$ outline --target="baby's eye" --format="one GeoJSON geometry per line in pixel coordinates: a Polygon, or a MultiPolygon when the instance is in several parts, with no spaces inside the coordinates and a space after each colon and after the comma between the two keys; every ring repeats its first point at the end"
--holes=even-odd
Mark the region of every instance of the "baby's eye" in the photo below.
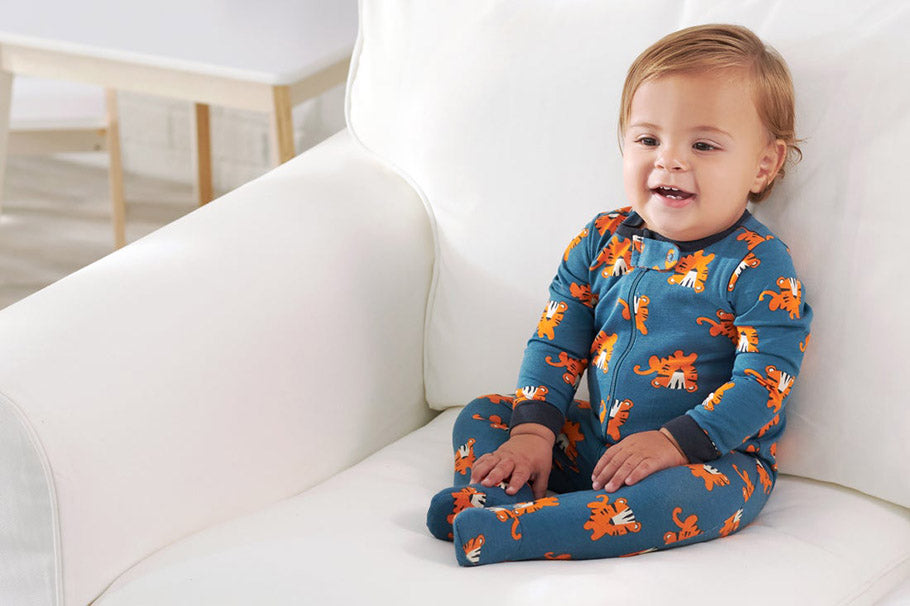
{"type": "Polygon", "coordinates": [[[656,138],[644,136],[646,137],[641,137],[636,140],[636,142],[641,144],[645,146],[654,146],[658,145],[656,138]]]}
{"type": "Polygon", "coordinates": [[[702,151],[711,151],[717,149],[714,145],[704,142],[698,142],[693,145],[695,150],[702,151]]]}

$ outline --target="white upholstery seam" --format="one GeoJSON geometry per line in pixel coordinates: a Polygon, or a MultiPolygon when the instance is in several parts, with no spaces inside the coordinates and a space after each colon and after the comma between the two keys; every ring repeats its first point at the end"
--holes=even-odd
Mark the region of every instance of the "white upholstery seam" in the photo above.
{"type": "MultiPolygon", "coordinates": [[[[882,580],[903,568],[910,570],[910,557],[902,556],[899,560],[882,572],[869,579],[855,592],[842,603],[845,606],[858,603],[861,604],[866,603],[867,595],[868,591],[882,580]]],[[[894,586],[886,588],[885,592],[890,591],[896,587],[894,586]]],[[[884,596],[884,594],[873,597],[876,600],[884,596]]]]}

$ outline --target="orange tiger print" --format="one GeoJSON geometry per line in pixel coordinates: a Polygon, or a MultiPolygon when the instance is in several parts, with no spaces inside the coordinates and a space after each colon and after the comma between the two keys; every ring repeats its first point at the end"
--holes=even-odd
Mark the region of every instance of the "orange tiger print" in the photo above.
{"type": "Polygon", "coordinates": [[[664,534],[664,541],[666,545],[691,538],[703,533],[697,526],[698,517],[694,514],[690,515],[683,522],[679,518],[679,514],[683,512],[681,507],[675,507],[672,513],[673,521],[679,528],[678,532],[671,531],[664,534]]]}
{"type": "Polygon", "coordinates": [[[601,370],[606,374],[608,371],[608,365],[613,353],[614,347],[618,339],[618,334],[607,335],[604,331],[600,331],[591,346],[591,351],[593,358],[593,363],[595,367],[601,370]]]}
{"type": "Polygon", "coordinates": [[[663,387],[669,389],[684,389],[689,392],[697,391],[697,373],[694,363],[697,359],[697,353],[684,355],[681,349],[662,359],[657,356],[650,356],[648,369],[643,369],[638,364],[632,368],[636,374],[643,375],[657,373],[657,377],[651,381],[652,386],[656,388],[663,387]]]}
{"type": "Polygon", "coordinates": [[[628,419],[630,410],[634,405],[632,401],[628,399],[620,401],[616,399],[610,410],[609,420],[607,428],[607,434],[617,443],[620,439],[620,428],[628,419]]]}
{"type": "Polygon", "coordinates": [[[571,240],[564,253],[563,257],[564,261],[568,261],[571,250],[575,248],[584,238],[588,236],[588,229],[584,228],[576,237],[571,240]]]}
{"type": "Polygon", "coordinates": [[[770,422],[761,428],[758,432],[757,437],[761,437],[765,435],[771,428],[780,423],[780,415],[775,415],[770,422]]]}
{"type": "Polygon", "coordinates": [[[500,416],[496,415],[492,415],[488,418],[482,416],[478,414],[474,414],[472,417],[473,419],[483,421],[488,421],[491,427],[497,429],[509,430],[509,426],[505,424],[500,416]]]}
{"type": "Polygon", "coordinates": [[[580,285],[574,282],[570,283],[570,292],[571,296],[583,304],[590,308],[595,307],[599,299],[599,295],[592,292],[589,284],[584,284],[580,285]]]}
{"type": "Polygon", "coordinates": [[[718,323],[708,317],[700,317],[695,320],[698,325],[705,323],[710,325],[709,334],[714,337],[723,335],[728,338],[736,345],[739,339],[739,334],[737,328],[734,323],[735,314],[719,309],[715,312],[719,320],[718,323]]]}
{"type": "Polygon", "coordinates": [[[498,394],[489,394],[481,397],[488,400],[492,403],[497,405],[499,404],[503,404],[511,408],[513,407],[514,402],[514,398],[510,396],[506,396],[498,394]]]}
{"type": "Polygon", "coordinates": [[[519,519],[521,516],[538,511],[546,507],[558,506],[558,497],[545,497],[531,502],[519,503],[510,507],[491,507],[488,511],[493,511],[501,522],[507,522],[512,519],[511,535],[514,540],[520,540],[522,536],[518,531],[519,519]]]}
{"type": "Polygon", "coordinates": [[[552,357],[548,355],[545,359],[546,363],[550,366],[567,369],[563,376],[564,382],[574,387],[578,386],[582,375],[588,364],[588,359],[576,359],[571,357],[564,351],[559,353],[558,362],[553,362],[552,357]]]}
{"type": "MultiPolygon", "coordinates": [[[[772,458],[776,460],[777,452],[777,442],[771,444],[769,448],[769,452],[772,458]]],[[[779,469],[776,462],[772,464],[772,470],[776,472],[779,469]]]]}
{"type": "Polygon", "coordinates": [[[761,485],[765,494],[770,494],[772,487],[772,481],[770,476],[760,461],[756,461],[756,468],[761,485]]]}
{"type": "Polygon", "coordinates": [[[516,391],[516,396],[514,400],[515,405],[531,400],[541,401],[545,401],[548,393],[548,388],[545,386],[526,386],[517,390],[516,391]]]}
{"type": "Polygon", "coordinates": [[[560,448],[573,463],[577,460],[578,455],[577,444],[585,439],[583,434],[580,428],[580,424],[572,421],[566,421],[563,426],[561,432],[556,441],[560,448]]]}
{"type": "Polygon", "coordinates": [[[716,406],[721,403],[724,392],[734,387],[736,385],[732,382],[727,382],[718,388],[707,397],[702,403],[702,405],[706,410],[713,411],[716,406]]]}
{"type": "Polygon", "coordinates": [[[617,211],[604,214],[596,218],[595,223],[595,227],[601,236],[604,236],[608,231],[613,232],[618,226],[626,218],[632,207],[626,207],[617,210],[617,211]]]}
{"type": "MultiPolygon", "coordinates": [[[[635,312],[635,325],[641,334],[648,335],[646,324],[649,314],[648,306],[650,302],[650,298],[646,295],[634,296],[633,304],[635,312]]],[[[620,297],[617,303],[623,307],[622,316],[625,320],[632,320],[631,311],[627,302],[620,297]]]]}
{"type": "Polygon", "coordinates": [[[467,559],[473,564],[477,564],[479,561],[482,547],[485,541],[484,535],[482,534],[467,541],[462,547],[467,559]]]}
{"type": "Polygon", "coordinates": [[[571,560],[572,556],[569,554],[561,554],[557,555],[552,552],[546,552],[544,555],[544,559],[549,560],[571,560]]]}
{"type": "Polygon", "coordinates": [[[578,407],[581,410],[591,410],[591,405],[589,401],[577,400],[573,401],[578,407]]]}
{"type": "Polygon", "coordinates": [[[738,329],[738,341],[736,344],[736,351],[742,353],[759,353],[758,342],[758,334],[756,329],[751,326],[740,326],[738,329]]]}
{"type": "Polygon", "coordinates": [[[747,268],[756,268],[761,264],[761,260],[751,252],[749,252],[738,265],[735,270],[728,283],[727,290],[731,293],[735,288],[735,286],[743,271],[747,268]]]}
{"type": "Polygon", "coordinates": [[[709,334],[712,336],[726,336],[736,347],[737,352],[758,352],[758,334],[755,328],[751,326],[738,326],[734,324],[735,314],[719,309],[716,312],[719,321],[715,321],[708,317],[700,317],[696,319],[696,323],[700,325],[704,323],[710,324],[709,334]]]}
{"type": "Polygon", "coordinates": [[[739,234],[736,239],[739,241],[746,241],[749,252],[755,248],[760,244],[766,241],[773,239],[774,235],[763,236],[742,226],[743,233],[739,234]]]}
{"type": "Polygon", "coordinates": [[[635,518],[633,510],[629,506],[626,498],[619,498],[613,504],[609,503],[609,495],[601,494],[596,497],[594,501],[587,504],[592,511],[589,519],[582,528],[592,531],[591,541],[597,540],[606,535],[613,536],[625,535],[629,532],[639,532],[642,526],[635,518]]]}
{"type": "Polygon", "coordinates": [[[794,377],[785,372],[778,370],[772,364],[766,367],[767,376],[763,376],[752,369],[745,369],[745,374],[754,377],[759,383],[765,387],[769,394],[769,399],[767,403],[767,407],[772,409],[775,414],[779,412],[783,404],[783,400],[787,397],[792,387],[794,381],[794,377]]]}
{"type": "Polygon", "coordinates": [[[458,447],[458,448],[455,452],[455,471],[463,475],[467,475],[468,471],[473,465],[476,459],[473,447],[476,441],[474,438],[469,438],[466,443],[458,447]]]}
{"type": "Polygon", "coordinates": [[[733,463],[733,467],[736,473],[740,476],[744,483],[742,491],[745,504],[750,499],[754,491],[754,486],[746,470],[741,470],[733,463]]]}
{"type": "Polygon", "coordinates": [[[555,330],[563,320],[564,314],[569,306],[564,302],[549,301],[548,305],[542,314],[537,329],[537,337],[555,340],[555,330]]]}
{"type": "Polygon", "coordinates": [[[729,518],[725,522],[719,533],[721,537],[726,537],[730,534],[736,531],[739,527],[744,509],[739,509],[729,518]]]}
{"type": "Polygon", "coordinates": [[[715,486],[726,486],[730,484],[729,478],[717,469],[707,464],[691,464],[687,466],[695,477],[702,479],[704,481],[706,490],[712,491],[715,486]]]}
{"type": "Polygon", "coordinates": [[[801,353],[805,353],[809,344],[811,338],[811,334],[807,334],[806,338],[804,342],[800,342],[799,347],[799,349],[801,353]]]}
{"type": "Polygon", "coordinates": [[[486,495],[469,486],[467,486],[456,492],[451,493],[453,500],[453,510],[451,514],[447,516],[447,521],[451,524],[457,514],[464,510],[472,507],[479,508],[483,507],[486,501],[486,495]]]}
{"type": "Polygon", "coordinates": [[[708,266],[715,256],[713,253],[706,255],[700,250],[692,254],[681,258],[674,269],[675,274],[667,279],[669,284],[676,284],[685,287],[692,288],[695,292],[700,293],[704,291],[704,283],[707,278],[708,272],[708,266]]]}
{"type": "Polygon", "coordinates": [[[617,236],[610,239],[609,243],[602,249],[594,263],[589,269],[593,271],[597,269],[602,265],[606,265],[601,273],[602,277],[607,278],[624,275],[630,271],[631,261],[631,250],[632,240],[617,236]]]}
{"type": "Polygon", "coordinates": [[[769,305],[770,311],[782,310],[788,312],[791,319],[800,319],[801,295],[801,284],[799,280],[795,278],[789,278],[781,276],[777,281],[779,292],[768,290],[762,291],[759,296],[759,301],[763,301],[766,294],[770,296],[769,305]]]}

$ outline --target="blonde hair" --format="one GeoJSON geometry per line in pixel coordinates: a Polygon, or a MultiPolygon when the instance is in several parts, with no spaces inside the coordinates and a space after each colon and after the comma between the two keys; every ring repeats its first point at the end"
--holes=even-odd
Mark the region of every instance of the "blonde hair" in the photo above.
{"type": "Polygon", "coordinates": [[[620,147],[629,120],[633,95],[643,83],[663,76],[695,71],[744,69],[751,78],[755,104],[759,117],[772,138],[784,141],[787,146],[785,161],[775,179],[759,193],[750,193],[749,200],[757,202],[767,197],[775,181],[784,176],[786,164],[800,160],[802,156],[795,133],[794,91],[791,76],[785,61],[777,51],[766,45],[749,29],[741,26],[721,24],[707,24],[683,29],[663,37],[638,56],[629,69],[622,94],[619,121],[620,147]]]}

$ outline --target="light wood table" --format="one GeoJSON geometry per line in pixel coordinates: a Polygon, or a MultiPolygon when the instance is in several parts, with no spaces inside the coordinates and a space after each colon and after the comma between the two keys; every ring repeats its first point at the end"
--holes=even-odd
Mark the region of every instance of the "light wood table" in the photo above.
{"type": "MultiPolygon", "coordinates": [[[[0,188],[5,167],[13,77],[18,74],[96,84],[108,89],[109,141],[119,147],[115,91],[131,91],[192,101],[194,156],[199,203],[203,204],[213,199],[209,121],[210,104],[268,113],[271,118],[272,160],[277,165],[295,156],[291,108],[345,81],[357,31],[357,0],[266,0],[257,3],[246,0],[161,0],[157,2],[124,2],[120,0],[85,0],[76,4],[59,0],[0,0],[0,188]]],[[[122,241],[124,217],[115,207],[115,232],[122,241]]]]}

